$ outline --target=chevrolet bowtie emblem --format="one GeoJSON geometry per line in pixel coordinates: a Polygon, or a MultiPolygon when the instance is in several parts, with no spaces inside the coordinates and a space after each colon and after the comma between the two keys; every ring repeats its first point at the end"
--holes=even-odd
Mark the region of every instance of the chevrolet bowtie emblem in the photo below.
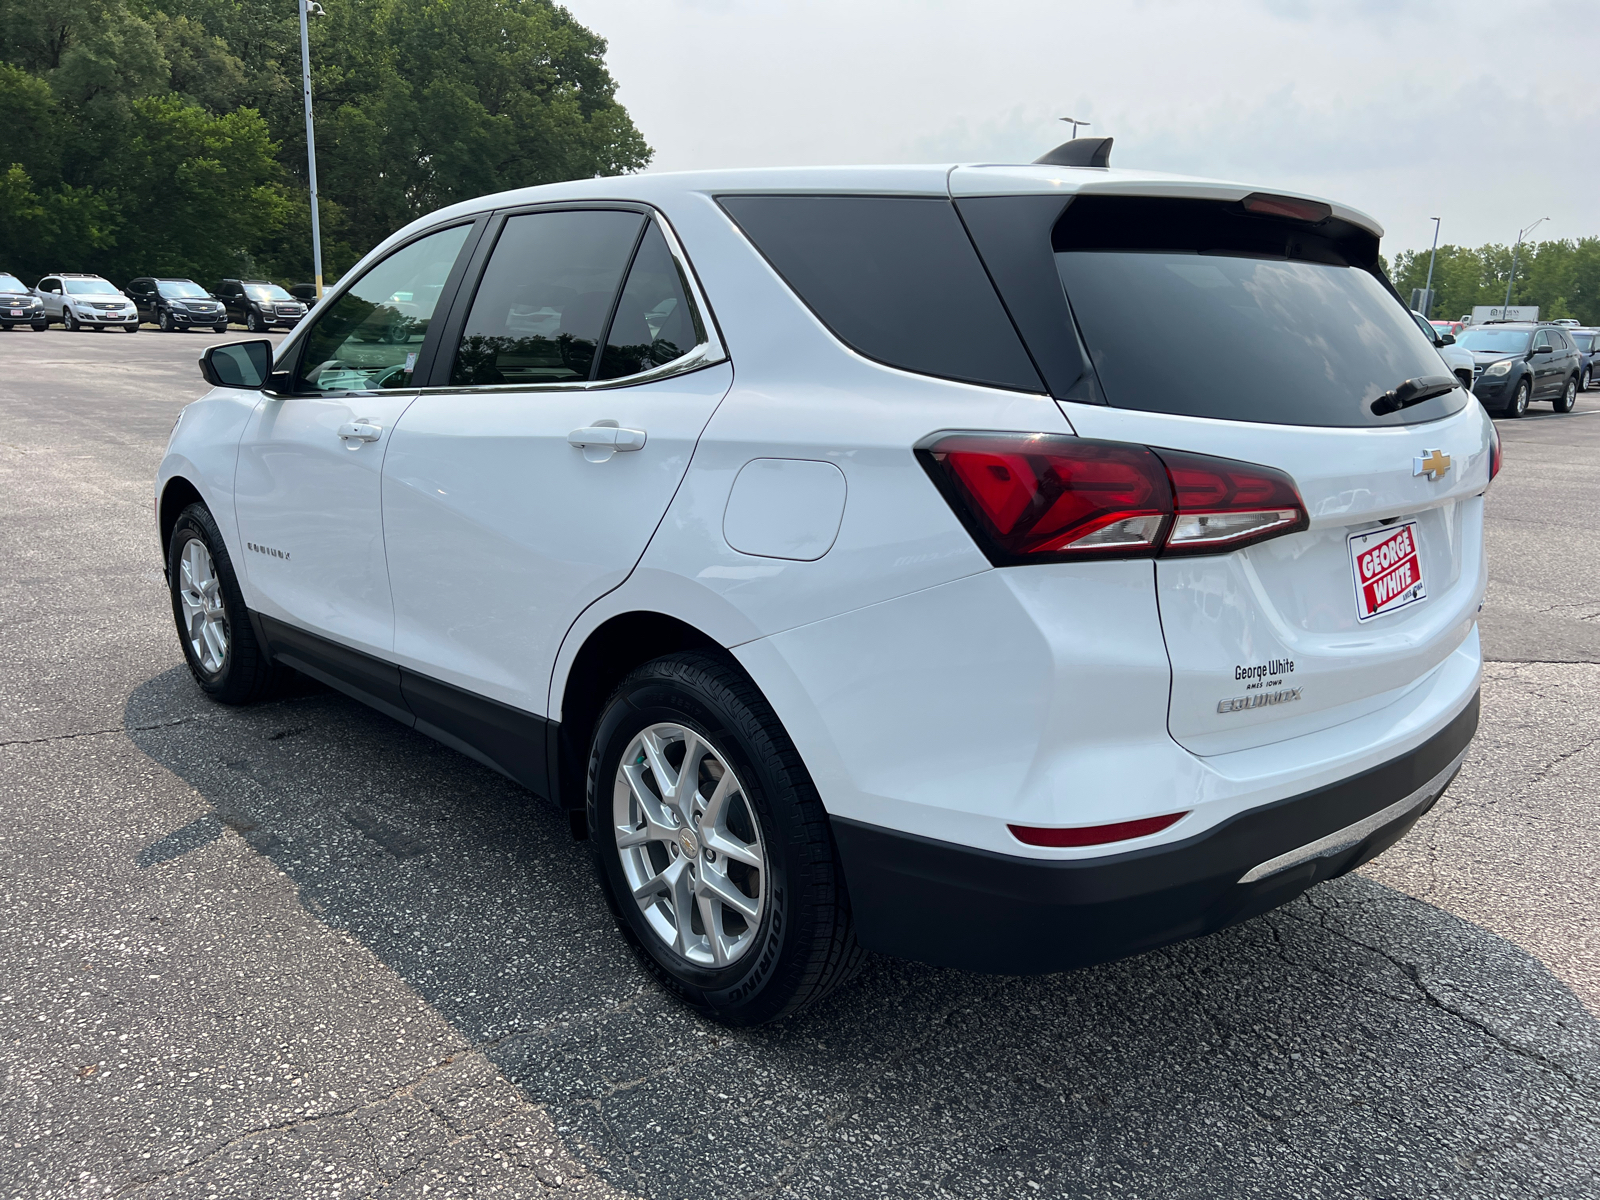
{"type": "Polygon", "coordinates": [[[1449,472],[1453,461],[1450,456],[1437,449],[1429,449],[1421,456],[1413,459],[1413,476],[1420,476],[1426,474],[1432,481],[1436,481],[1449,472]]]}

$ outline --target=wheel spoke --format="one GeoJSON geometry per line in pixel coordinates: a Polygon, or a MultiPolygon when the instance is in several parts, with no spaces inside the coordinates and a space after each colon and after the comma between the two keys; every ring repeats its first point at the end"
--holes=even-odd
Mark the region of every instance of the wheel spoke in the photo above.
{"type": "Polygon", "coordinates": [[[662,801],[650,790],[644,779],[644,772],[637,764],[631,764],[624,767],[624,774],[641,814],[646,822],[645,839],[669,842],[675,839],[675,828],[662,801]]]}
{"type": "Polygon", "coordinates": [[[728,943],[723,930],[721,915],[721,906],[704,884],[703,878],[696,894],[696,900],[711,952],[714,966],[724,966],[728,959],[728,943]]]}
{"type": "Polygon", "coordinates": [[[663,896],[671,897],[675,892],[678,880],[687,871],[687,862],[682,859],[677,859],[669,864],[664,870],[648,879],[633,889],[632,894],[635,900],[643,907],[648,907],[647,901],[651,902],[663,896]]]}
{"type": "Polygon", "coordinates": [[[654,732],[646,730],[641,739],[641,747],[664,803],[675,802],[678,778],[676,773],[667,765],[660,740],[654,732]]]}
{"type": "Polygon", "coordinates": [[[702,826],[709,829],[719,827],[723,821],[727,799],[736,789],[736,780],[731,772],[725,772],[718,781],[710,796],[703,801],[702,826]]]}
{"type": "Polygon", "coordinates": [[[713,871],[703,869],[698,882],[698,889],[702,895],[709,893],[722,903],[738,912],[749,922],[754,923],[760,910],[759,900],[744,895],[728,878],[713,871]]]}
{"type": "Polygon", "coordinates": [[[701,837],[703,844],[719,854],[758,869],[762,867],[762,858],[758,847],[744,842],[723,831],[723,830],[704,830],[701,837]]]}
{"type": "Polygon", "coordinates": [[[671,897],[677,929],[677,944],[675,948],[687,956],[695,939],[692,924],[694,904],[694,883],[689,873],[687,859],[679,859],[674,865],[681,868],[677,873],[672,884],[671,897]]]}

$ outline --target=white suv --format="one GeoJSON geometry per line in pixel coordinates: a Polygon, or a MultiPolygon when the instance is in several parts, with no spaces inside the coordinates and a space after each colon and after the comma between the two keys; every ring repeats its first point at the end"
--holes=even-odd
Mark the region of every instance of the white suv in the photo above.
{"type": "Polygon", "coordinates": [[[58,321],[68,330],[121,328],[131,333],[139,330],[140,321],[135,304],[113,284],[96,274],[56,273],[42,278],[32,292],[43,304],[47,324],[58,321]]]}
{"type": "Polygon", "coordinates": [[[200,687],[226,703],[263,696],[278,665],[300,670],[493,767],[562,807],[593,844],[601,887],[648,968],[679,997],[729,1023],[766,1021],[814,999],[850,973],[863,948],[982,972],[1055,972],[1211,931],[1270,908],[1374,855],[1400,837],[1451,781],[1477,725],[1484,495],[1499,462],[1492,422],[1450,375],[1380,271],[1376,223],[1348,208],[1226,184],[1106,169],[1031,165],[739,171],[575,181],[488,197],[428,215],[377,247],[276,352],[263,340],[212,348],[201,365],[215,390],[183,411],[156,480],[159,527],[182,646],[200,687]]]}

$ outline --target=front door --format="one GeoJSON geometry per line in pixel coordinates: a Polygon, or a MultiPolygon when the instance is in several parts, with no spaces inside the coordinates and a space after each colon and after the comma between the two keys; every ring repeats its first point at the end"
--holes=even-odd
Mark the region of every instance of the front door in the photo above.
{"type": "MultiPolygon", "coordinates": [[[[588,604],[623,582],[643,552],[683,476],[700,433],[731,383],[732,374],[682,280],[693,277],[676,259],[656,218],[639,211],[590,208],[527,213],[506,217],[472,302],[443,387],[425,390],[399,421],[384,468],[384,524],[396,618],[395,656],[401,667],[534,716],[545,714],[554,659],[566,630],[588,604]]],[[[407,692],[418,718],[449,729],[448,703],[428,717],[407,692]]],[[[495,762],[521,777],[514,763],[495,762]]]]}
{"type": "Polygon", "coordinates": [[[264,395],[241,439],[236,479],[236,510],[252,602],[265,616],[364,652],[388,653],[393,643],[393,610],[384,555],[381,509],[382,464],[398,419],[416,395],[411,378],[439,292],[471,229],[463,224],[409,243],[370,269],[321,314],[305,338],[288,395],[264,395]],[[403,306],[392,299],[402,291],[419,299],[403,306]]]}
{"type": "Polygon", "coordinates": [[[1555,342],[1548,330],[1538,330],[1534,335],[1532,345],[1533,355],[1531,361],[1534,378],[1532,395],[1534,399],[1550,399],[1559,388],[1559,371],[1561,360],[1555,349],[1555,342]]]}

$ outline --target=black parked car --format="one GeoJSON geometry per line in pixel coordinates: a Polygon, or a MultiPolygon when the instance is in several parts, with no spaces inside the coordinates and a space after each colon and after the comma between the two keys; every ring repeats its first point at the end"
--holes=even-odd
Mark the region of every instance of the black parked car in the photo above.
{"type": "Polygon", "coordinates": [[[275,326],[293,328],[308,310],[308,306],[277,284],[259,280],[224,279],[218,289],[217,295],[225,305],[229,319],[243,323],[251,332],[263,332],[275,326]]]}
{"type": "Polygon", "coordinates": [[[1493,322],[1464,329],[1456,344],[1473,352],[1475,381],[1473,391],[1487,410],[1509,417],[1521,417],[1531,401],[1550,401],[1558,414],[1572,412],[1580,382],[1580,352],[1565,330],[1553,325],[1493,322]]]}
{"type": "Polygon", "coordinates": [[[157,325],[165,332],[181,331],[198,327],[209,327],[219,333],[227,330],[227,315],[223,304],[198,284],[187,279],[143,277],[132,281],[126,287],[126,294],[133,300],[141,319],[157,325]]]}
{"type": "Polygon", "coordinates": [[[0,329],[8,331],[17,325],[26,324],[36,331],[43,332],[48,328],[48,319],[42,304],[16,276],[0,271],[0,329]]]}
{"type": "Polygon", "coordinates": [[[311,283],[293,284],[287,289],[291,295],[309,305],[313,305],[317,298],[316,285],[311,283]]]}
{"type": "Polygon", "coordinates": [[[1580,386],[1585,392],[1600,383],[1600,329],[1587,328],[1564,329],[1564,331],[1578,347],[1582,374],[1580,386]]]}

